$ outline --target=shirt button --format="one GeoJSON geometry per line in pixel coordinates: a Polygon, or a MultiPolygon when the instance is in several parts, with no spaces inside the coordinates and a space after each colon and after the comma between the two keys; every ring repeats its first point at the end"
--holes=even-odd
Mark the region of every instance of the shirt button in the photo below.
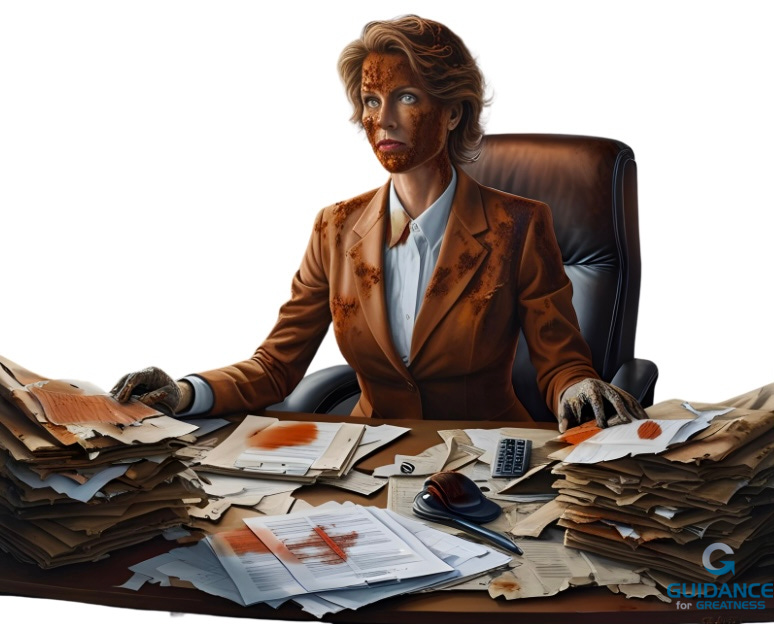
{"type": "Polygon", "coordinates": [[[406,320],[410,320],[410,315],[408,314],[406,314],[406,320]]]}
{"type": "Polygon", "coordinates": [[[406,382],[408,392],[409,391],[413,393],[415,391],[415,387],[413,383],[409,381],[406,382]]]}
{"type": "Polygon", "coordinates": [[[411,229],[416,232],[417,231],[419,230],[419,226],[416,223],[412,222],[411,225],[411,229]]]}

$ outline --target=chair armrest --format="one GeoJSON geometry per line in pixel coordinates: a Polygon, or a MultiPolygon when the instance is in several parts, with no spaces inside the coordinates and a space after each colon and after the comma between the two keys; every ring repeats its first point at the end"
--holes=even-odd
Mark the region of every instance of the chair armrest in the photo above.
{"type": "Polygon", "coordinates": [[[621,365],[610,383],[626,391],[638,399],[644,408],[653,405],[655,386],[658,376],[658,370],[656,364],[651,361],[642,359],[633,359],[621,365]]]}
{"type": "Polygon", "coordinates": [[[355,372],[349,365],[338,365],[314,372],[305,376],[290,395],[282,402],[271,406],[266,409],[273,410],[313,413],[328,413],[339,404],[350,398],[354,398],[360,391],[355,372]]]}

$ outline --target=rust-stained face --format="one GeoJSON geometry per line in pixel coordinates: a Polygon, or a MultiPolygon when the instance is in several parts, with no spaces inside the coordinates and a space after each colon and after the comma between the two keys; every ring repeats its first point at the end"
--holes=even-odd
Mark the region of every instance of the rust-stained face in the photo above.
{"type": "Polygon", "coordinates": [[[401,54],[369,53],[363,64],[361,92],[364,107],[362,122],[371,145],[377,157],[386,170],[392,173],[404,173],[424,165],[434,165],[441,170],[448,164],[447,137],[459,120],[459,107],[446,106],[423,90],[406,57],[401,54]]]}

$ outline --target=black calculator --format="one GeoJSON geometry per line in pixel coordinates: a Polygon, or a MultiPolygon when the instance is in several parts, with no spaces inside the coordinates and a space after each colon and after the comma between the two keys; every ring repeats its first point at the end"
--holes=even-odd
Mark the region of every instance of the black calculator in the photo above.
{"type": "Polygon", "coordinates": [[[491,465],[491,473],[492,477],[520,477],[529,469],[532,441],[527,439],[510,437],[501,437],[497,443],[491,465]]]}

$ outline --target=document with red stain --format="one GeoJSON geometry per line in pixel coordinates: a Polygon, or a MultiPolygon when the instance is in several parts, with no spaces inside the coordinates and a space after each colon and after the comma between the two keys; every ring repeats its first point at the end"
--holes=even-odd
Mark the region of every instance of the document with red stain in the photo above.
{"type": "Polygon", "coordinates": [[[441,560],[404,527],[390,518],[388,527],[385,512],[370,511],[360,505],[336,507],[273,517],[260,517],[245,520],[246,524],[309,593],[344,588],[366,587],[418,577],[452,572],[453,568],[441,560]]]}
{"type": "Polygon", "coordinates": [[[636,420],[630,423],[607,428],[594,433],[570,450],[563,449],[561,459],[566,463],[593,463],[618,459],[630,455],[661,453],[671,446],[682,443],[698,432],[708,427],[714,419],[732,411],[731,407],[698,411],[686,402],[681,406],[694,416],[680,419],[652,419],[636,420]]]}
{"type": "Polygon", "coordinates": [[[210,452],[200,465],[200,470],[242,476],[299,481],[303,483],[312,483],[320,476],[340,477],[350,470],[354,456],[365,430],[362,424],[344,423],[280,421],[275,419],[256,416],[247,416],[224,442],[210,452]]]}

